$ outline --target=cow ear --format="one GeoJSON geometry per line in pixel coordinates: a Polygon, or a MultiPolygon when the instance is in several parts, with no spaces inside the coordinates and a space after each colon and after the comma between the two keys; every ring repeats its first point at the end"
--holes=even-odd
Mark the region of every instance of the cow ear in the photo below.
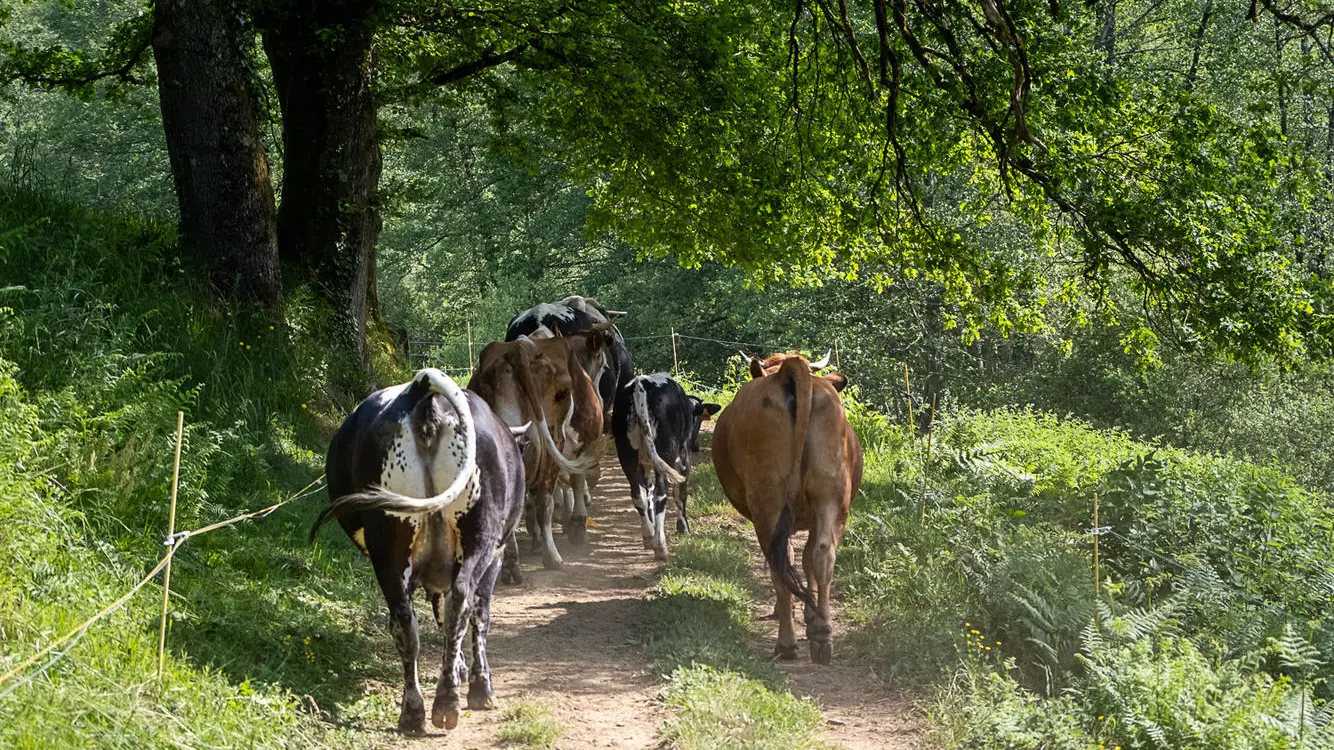
{"type": "Polygon", "coordinates": [[[749,362],[749,369],[752,379],[757,379],[765,376],[764,369],[762,363],[758,358],[752,357],[749,362]]]}
{"type": "Polygon", "coordinates": [[[702,403],[699,408],[703,411],[703,418],[707,420],[722,410],[722,406],[714,403],[702,403]]]}
{"type": "Polygon", "coordinates": [[[832,373],[821,377],[826,381],[830,383],[837,391],[842,392],[847,386],[849,382],[847,377],[841,373],[832,373]]]}

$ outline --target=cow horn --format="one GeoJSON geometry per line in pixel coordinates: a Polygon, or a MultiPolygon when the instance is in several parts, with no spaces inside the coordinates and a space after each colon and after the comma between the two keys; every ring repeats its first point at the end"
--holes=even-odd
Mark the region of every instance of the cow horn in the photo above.
{"type": "Polygon", "coordinates": [[[810,368],[812,372],[816,372],[828,366],[832,354],[832,350],[829,350],[823,358],[815,362],[810,362],[810,368]]]}
{"type": "Polygon", "coordinates": [[[625,311],[606,310],[605,313],[609,321],[613,321],[618,318],[627,316],[629,312],[625,311]]]}
{"type": "Polygon", "coordinates": [[[742,350],[737,351],[738,356],[742,359],[742,361],[747,363],[751,360],[751,356],[746,353],[742,350]]]}
{"type": "Polygon", "coordinates": [[[507,427],[512,436],[517,438],[523,435],[529,431],[532,421],[531,420],[518,427],[507,427]]]}

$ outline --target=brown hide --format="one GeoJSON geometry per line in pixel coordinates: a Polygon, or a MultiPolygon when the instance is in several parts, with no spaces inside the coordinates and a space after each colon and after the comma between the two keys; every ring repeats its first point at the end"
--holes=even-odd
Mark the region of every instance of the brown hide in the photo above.
{"type": "Polygon", "coordinates": [[[493,343],[484,348],[469,386],[510,426],[515,427],[531,421],[529,445],[524,452],[527,487],[532,504],[529,529],[535,545],[542,548],[545,567],[558,570],[563,563],[555,544],[551,528],[554,511],[553,491],[560,474],[582,475],[595,471],[606,442],[598,440],[602,432],[603,410],[597,390],[584,368],[588,359],[603,356],[606,337],[600,332],[545,339],[520,338],[514,341],[493,343]],[[538,417],[545,419],[545,433],[538,417]]]}
{"type": "Polygon", "coordinates": [[[783,657],[794,658],[796,648],[790,597],[795,594],[806,604],[807,632],[813,661],[827,663],[831,657],[829,596],[836,548],[847,522],[851,500],[860,488],[863,461],[859,444],[845,416],[838,392],[848,383],[844,375],[815,376],[807,359],[795,354],[781,354],[749,363],[754,379],[744,385],[718,418],[713,441],[713,458],[724,492],[739,512],[753,522],[775,584],[780,630],[777,652],[783,657]],[[792,565],[789,538],[795,530],[810,530],[803,561],[809,587],[803,585],[792,565]]]}

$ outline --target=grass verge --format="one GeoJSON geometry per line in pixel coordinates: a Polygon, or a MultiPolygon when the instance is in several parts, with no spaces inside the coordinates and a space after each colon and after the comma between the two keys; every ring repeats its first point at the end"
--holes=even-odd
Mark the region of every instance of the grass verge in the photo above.
{"type": "Polygon", "coordinates": [[[808,700],[795,697],[786,691],[781,671],[746,648],[757,585],[749,567],[754,544],[727,531],[727,521],[732,511],[723,498],[711,466],[700,466],[692,475],[693,534],[675,539],[672,557],[651,601],[648,628],[648,653],[655,672],[667,676],[663,697],[676,714],[659,730],[666,745],[680,749],[731,747],[762,748],[822,748],[817,736],[823,720],[819,709],[808,700]]]}
{"type": "MultiPolygon", "coordinates": [[[[203,275],[178,253],[171,229],[140,219],[95,212],[35,194],[0,189],[0,273],[22,284],[0,284],[0,674],[9,670],[128,590],[162,555],[177,409],[187,412],[176,529],[194,528],[283,498],[321,473],[326,431],[338,413],[321,389],[318,343],[308,332],[318,314],[295,296],[280,318],[221,305],[200,286],[203,275]]],[[[305,532],[325,496],[321,492],[259,519],[190,539],[175,557],[165,671],[157,680],[158,578],[124,608],[97,623],[44,673],[24,672],[32,681],[1,686],[0,748],[335,747],[366,744],[357,727],[392,728],[398,707],[367,686],[396,683],[400,673],[373,578],[350,544],[331,533],[309,546],[305,532]]]]}
{"type": "Polygon", "coordinates": [[[520,699],[510,704],[504,712],[497,736],[507,745],[532,748],[554,748],[563,734],[563,728],[546,706],[533,701],[520,699]]]}

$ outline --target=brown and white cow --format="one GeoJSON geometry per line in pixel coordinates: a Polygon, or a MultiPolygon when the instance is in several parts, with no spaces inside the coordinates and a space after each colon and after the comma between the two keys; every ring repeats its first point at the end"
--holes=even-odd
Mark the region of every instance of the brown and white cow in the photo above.
{"type": "Polygon", "coordinates": [[[842,374],[814,375],[829,359],[813,364],[798,354],[775,354],[764,360],[750,359],[751,381],[745,384],[717,420],[713,442],[713,459],[725,494],[738,511],[752,522],[768,564],[775,589],[779,636],[775,651],[781,659],[797,658],[791,598],[794,594],[805,603],[806,630],[812,661],[826,665],[832,661],[830,595],[837,546],[847,523],[851,499],[859,491],[864,463],[859,443],[846,418],[839,394],[848,382],[842,374]],[[790,537],[797,530],[810,530],[802,561],[810,587],[803,585],[792,564],[790,537]]]}
{"type": "Polygon", "coordinates": [[[539,339],[523,337],[511,342],[494,342],[483,349],[468,388],[484,399],[505,423],[513,427],[530,424],[524,457],[533,523],[529,528],[536,546],[541,546],[545,568],[560,569],[564,562],[554,542],[552,524],[555,502],[552,494],[560,474],[584,475],[594,470],[604,450],[602,404],[594,384],[585,370],[588,359],[605,357],[606,333],[600,329],[581,335],[539,339]]]}
{"type": "MultiPolygon", "coordinates": [[[[608,344],[605,357],[587,360],[584,367],[596,387],[603,406],[604,431],[610,429],[612,412],[618,392],[634,375],[632,360],[624,339],[614,323],[627,312],[608,310],[596,298],[571,295],[556,303],[542,303],[515,316],[508,325],[505,341],[511,341],[525,335],[533,339],[576,335],[610,323],[608,344]]],[[[599,470],[595,467],[588,475],[562,474],[559,483],[561,503],[564,507],[566,533],[572,544],[584,545],[592,487],[598,482],[599,470]]]]}

